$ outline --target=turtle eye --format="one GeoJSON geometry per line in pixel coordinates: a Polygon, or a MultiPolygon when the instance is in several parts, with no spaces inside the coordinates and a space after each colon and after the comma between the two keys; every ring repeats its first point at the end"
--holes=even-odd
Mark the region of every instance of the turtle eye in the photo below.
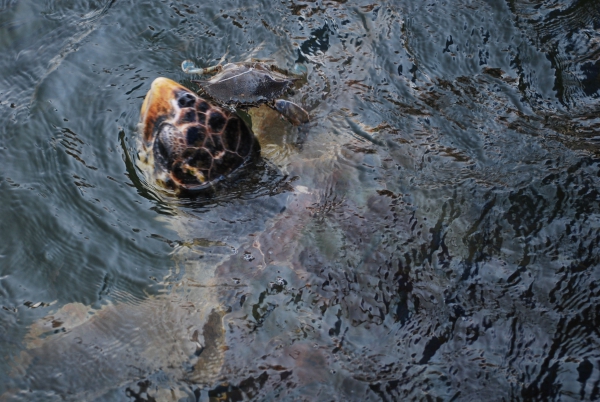
{"type": "Polygon", "coordinates": [[[187,93],[183,93],[178,99],[178,106],[181,108],[187,108],[192,107],[195,105],[196,99],[193,94],[187,93]]]}

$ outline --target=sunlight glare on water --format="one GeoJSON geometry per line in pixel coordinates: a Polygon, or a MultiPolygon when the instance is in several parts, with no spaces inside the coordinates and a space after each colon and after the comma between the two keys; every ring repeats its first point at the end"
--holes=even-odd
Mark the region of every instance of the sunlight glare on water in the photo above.
{"type": "Polygon", "coordinates": [[[419,2],[315,1],[248,2],[18,1],[0,1],[0,159],[0,401],[393,400],[600,400],[600,210],[598,6],[594,1],[419,2]],[[140,105],[154,78],[164,76],[196,89],[179,67],[186,58],[203,67],[215,65],[223,58],[230,63],[256,57],[306,76],[287,97],[309,110],[311,121],[295,128],[265,107],[241,112],[261,141],[262,159],[213,193],[181,198],[157,186],[143,170],[137,153],[140,105]]]}

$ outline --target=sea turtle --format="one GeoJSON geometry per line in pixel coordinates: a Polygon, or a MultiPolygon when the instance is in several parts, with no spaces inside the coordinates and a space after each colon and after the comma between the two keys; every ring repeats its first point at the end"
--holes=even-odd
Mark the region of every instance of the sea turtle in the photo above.
{"type": "Polygon", "coordinates": [[[141,162],[148,165],[158,183],[177,191],[190,191],[206,189],[243,166],[259,153],[260,146],[252,131],[235,111],[236,107],[248,107],[266,104],[283,115],[295,126],[308,122],[308,113],[298,105],[283,99],[277,99],[299,78],[290,78],[273,66],[257,61],[219,65],[199,70],[191,61],[184,61],[181,67],[188,73],[206,74],[220,72],[208,81],[196,81],[210,101],[168,78],[160,77],[155,79],[142,105],[140,123],[142,145],[141,162]]]}
{"type": "Polygon", "coordinates": [[[140,125],[142,147],[141,162],[148,164],[158,182],[168,188],[176,190],[200,190],[210,186],[242,166],[258,153],[260,147],[252,132],[238,115],[232,111],[209,102],[183,86],[167,78],[159,77],[154,80],[141,108],[140,125]]]}
{"type": "Polygon", "coordinates": [[[191,60],[185,60],[182,64],[182,69],[185,73],[202,75],[218,73],[209,80],[195,80],[202,90],[218,103],[238,107],[249,107],[266,104],[279,112],[293,125],[300,125],[309,122],[309,115],[304,109],[290,101],[278,98],[284,94],[299,78],[290,77],[285,71],[272,64],[256,61],[221,64],[206,68],[198,68],[191,60]]]}

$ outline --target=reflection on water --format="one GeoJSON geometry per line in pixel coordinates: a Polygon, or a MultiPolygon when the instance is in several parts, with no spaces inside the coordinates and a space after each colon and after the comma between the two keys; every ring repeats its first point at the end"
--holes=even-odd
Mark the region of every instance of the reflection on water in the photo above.
{"type": "Polygon", "coordinates": [[[405,1],[382,3],[315,1],[201,4],[175,2],[47,1],[0,1],[0,110],[4,119],[0,131],[0,351],[0,400],[341,400],[600,400],[600,252],[600,161],[598,157],[598,6],[592,0],[532,3],[527,1],[422,3],[405,1]],[[178,199],[157,189],[137,167],[136,130],[141,102],[154,77],[165,76],[190,85],[178,66],[186,58],[204,66],[213,65],[225,54],[230,62],[252,57],[269,58],[288,70],[297,62],[307,65],[309,80],[290,97],[312,113],[308,129],[299,131],[261,109],[249,112],[266,159],[212,195],[178,199]]]}

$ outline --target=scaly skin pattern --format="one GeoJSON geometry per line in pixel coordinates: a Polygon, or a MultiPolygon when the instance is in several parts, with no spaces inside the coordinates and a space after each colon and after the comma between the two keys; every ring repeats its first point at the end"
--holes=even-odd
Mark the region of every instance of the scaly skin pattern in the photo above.
{"type": "Polygon", "coordinates": [[[210,103],[185,87],[167,78],[160,77],[154,80],[141,108],[140,125],[144,162],[153,165],[154,173],[159,184],[172,189],[197,190],[205,188],[231,173],[247,161],[258,151],[259,147],[254,135],[241,118],[234,113],[210,103]]]}

